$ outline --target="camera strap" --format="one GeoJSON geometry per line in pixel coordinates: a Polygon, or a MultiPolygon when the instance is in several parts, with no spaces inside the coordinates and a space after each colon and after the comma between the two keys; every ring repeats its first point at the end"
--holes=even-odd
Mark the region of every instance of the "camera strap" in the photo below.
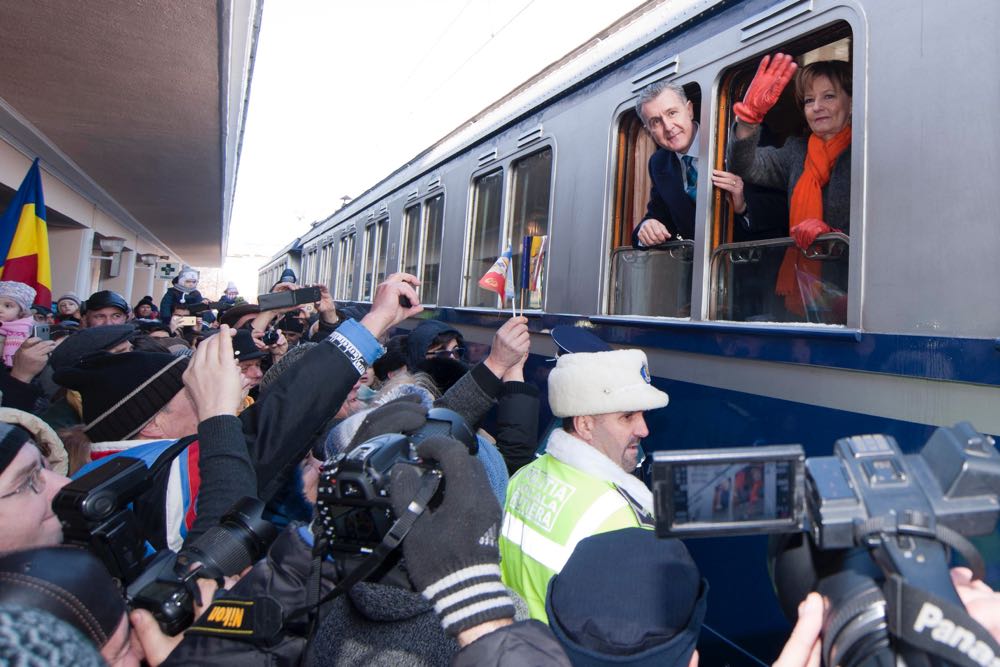
{"type": "MultiPolygon", "coordinates": [[[[440,470],[428,470],[421,476],[421,485],[405,511],[393,524],[381,542],[375,547],[367,558],[349,574],[340,581],[336,585],[328,594],[319,599],[321,562],[322,555],[319,556],[318,562],[314,562],[307,593],[307,605],[288,616],[289,621],[308,612],[314,621],[310,625],[314,624],[320,606],[345,593],[358,582],[362,581],[375,572],[401,543],[419,517],[424,512],[439,486],[442,478],[440,470]]],[[[319,553],[320,543],[318,539],[313,554],[319,553]]]]}
{"type": "Polygon", "coordinates": [[[886,613],[889,632],[910,646],[960,667],[1000,667],[1000,645],[983,626],[971,617],[962,607],[941,599],[905,582],[901,576],[893,574],[887,578],[883,588],[886,601],[886,613]]]}
{"type": "Polygon", "coordinates": [[[973,578],[980,580],[985,579],[986,573],[985,561],[975,546],[966,538],[955,530],[939,523],[932,528],[927,525],[928,516],[914,513],[887,517],[874,517],[855,524],[855,541],[862,545],[871,538],[883,539],[887,536],[904,535],[934,539],[957,551],[965,560],[973,574],[973,578]]]}

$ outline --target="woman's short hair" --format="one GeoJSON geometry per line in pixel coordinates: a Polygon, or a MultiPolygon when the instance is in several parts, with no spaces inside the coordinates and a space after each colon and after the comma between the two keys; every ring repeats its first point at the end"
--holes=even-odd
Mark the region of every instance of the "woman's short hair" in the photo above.
{"type": "Polygon", "coordinates": [[[826,60],[814,62],[800,69],[796,75],[795,84],[795,95],[797,103],[801,106],[804,101],[805,95],[817,77],[827,77],[834,85],[842,90],[849,96],[853,97],[852,90],[852,73],[850,63],[838,60],[826,60]]]}

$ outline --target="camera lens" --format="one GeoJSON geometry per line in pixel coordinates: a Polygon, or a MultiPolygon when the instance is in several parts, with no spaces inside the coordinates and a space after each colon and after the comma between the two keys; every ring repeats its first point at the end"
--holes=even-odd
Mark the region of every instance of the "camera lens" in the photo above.
{"type": "Polygon", "coordinates": [[[193,543],[178,554],[176,567],[179,574],[188,570],[193,563],[202,563],[201,576],[212,578],[235,575],[252,565],[261,557],[277,536],[277,527],[262,518],[264,505],[260,500],[247,497],[238,502],[222,519],[219,525],[211,528],[193,543]]]}

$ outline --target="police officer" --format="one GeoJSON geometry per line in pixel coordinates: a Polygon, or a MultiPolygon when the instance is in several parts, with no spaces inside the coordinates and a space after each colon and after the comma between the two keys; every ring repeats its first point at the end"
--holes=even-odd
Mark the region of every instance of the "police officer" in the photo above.
{"type": "Polygon", "coordinates": [[[561,571],[579,541],[592,535],[625,527],[652,527],[652,494],[646,486],[631,474],[636,468],[640,440],[648,435],[643,412],[667,406],[669,396],[651,386],[646,357],[640,349],[562,355],[548,378],[549,403],[554,415],[563,419],[563,427],[552,431],[545,454],[520,470],[509,483],[500,543],[503,581],[525,599],[533,617],[546,622],[545,593],[550,578],[561,571]]]}

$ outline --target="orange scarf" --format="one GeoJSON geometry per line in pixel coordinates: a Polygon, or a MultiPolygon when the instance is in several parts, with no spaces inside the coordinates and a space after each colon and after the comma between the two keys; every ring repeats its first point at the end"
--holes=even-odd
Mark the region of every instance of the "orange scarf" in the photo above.
{"type": "MultiPolygon", "coordinates": [[[[790,231],[806,219],[814,218],[824,220],[822,190],[828,184],[833,166],[840,154],[850,146],[852,134],[851,126],[847,125],[831,139],[824,140],[813,134],[809,137],[803,172],[795,185],[790,202],[790,231]]],[[[800,294],[796,271],[805,271],[818,279],[821,269],[820,261],[808,260],[800,249],[794,245],[787,249],[778,274],[775,293],[785,297],[785,305],[788,310],[801,316],[805,314],[803,299],[800,294]]]]}

